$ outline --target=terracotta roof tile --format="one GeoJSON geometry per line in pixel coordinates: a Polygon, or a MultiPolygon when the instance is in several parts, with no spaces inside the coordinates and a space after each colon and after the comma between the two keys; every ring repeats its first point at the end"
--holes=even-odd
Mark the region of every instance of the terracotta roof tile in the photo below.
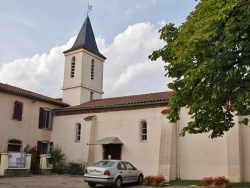
{"type": "Polygon", "coordinates": [[[123,108],[133,107],[142,108],[142,106],[148,106],[146,107],[153,106],[159,106],[159,105],[163,106],[167,106],[168,100],[172,94],[171,90],[166,92],[152,93],[147,94],[135,95],[119,97],[100,99],[98,99],[87,102],[80,105],[65,107],[67,108],[60,108],[56,109],[56,114],[61,114],[60,112],[81,111],[86,111],[86,110],[90,111],[103,109],[102,111],[109,109],[109,112],[111,108],[115,111],[116,108],[125,109],[123,108]]]}
{"type": "Polygon", "coordinates": [[[56,99],[51,98],[43,95],[26,90],[13,86],[6,84],[0,83],[0,91],[11,94],[20,96],[34,100],[38,100],[40,101],[49,103],[61,106],[61,107],[65,107],[70,105],[63,103],[56,99]]]}
{"type": "Polygon", "coordinates": [[[95,115],[91,115],[84,118],[85,121],[90,121],[96,117],[95,115]]]}
{"type": "Polygon", "coordinates": [[[165,115],[165,114],[169,114],[170,113],[170,109],[165,109],[160,112],[165,115]]]}

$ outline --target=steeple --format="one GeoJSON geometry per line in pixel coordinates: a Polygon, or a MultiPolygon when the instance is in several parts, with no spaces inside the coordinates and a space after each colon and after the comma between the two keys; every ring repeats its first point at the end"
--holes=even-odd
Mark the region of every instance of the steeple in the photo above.
{"type": "Polygon", "coordinates": [[[75,42],[72,47],[72,48],[64,52],[65,53],[78,49],[83,48],[101,57],[102,58],[106,59],[106,57],[101,54],[98,49],[95,38],[92,28],[90,20],[88,16],[87,16],[77,37],[75,42]]]}
{"type": "Polygon", "coordinates": [[[87,16],[72,48],[64,52],[65,58],[64,78],[62,90],[63,90],[63,102],[72,105],[78,105],[91,100],[96,99],[101,99],[103,93],[103,70],[104,62],[106,58],[99,52],[91,25],[89,17],[87,16]]]}

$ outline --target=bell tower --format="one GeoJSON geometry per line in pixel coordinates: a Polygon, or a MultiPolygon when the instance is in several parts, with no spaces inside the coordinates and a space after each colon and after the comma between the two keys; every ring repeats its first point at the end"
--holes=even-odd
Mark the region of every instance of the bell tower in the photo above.
{"type": "Polygon", "coordinates": [[[65,59],[64,77],[62,91],[63,89],[63,102],[72,105],[78,105],[89,101],[95,99],[101,99],[103,92],[103,70],[104,62],[106,58],[99,52],[96,42],[94,34],[92,28],[89,17],[87,16],[72,48],[64,52],[65,59]]]}

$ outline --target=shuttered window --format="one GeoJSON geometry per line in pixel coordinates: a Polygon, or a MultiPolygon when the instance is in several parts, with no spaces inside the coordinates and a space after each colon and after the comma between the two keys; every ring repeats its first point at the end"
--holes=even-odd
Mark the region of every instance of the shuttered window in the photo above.
{"type": "Polygon", "coordinates": [[[48,109],[47,109],[40,107],[39,118],[39,126],[37,126],[41,129],[51,129],[52,112],[52,110],[48,109]]]}
{"type": "Polygon", "coordinates": [[[23,105],[23,103],[18,101],[15,101],[14,106],[13,119],[15,119],[21,121],[22,119],[23,105]]]}

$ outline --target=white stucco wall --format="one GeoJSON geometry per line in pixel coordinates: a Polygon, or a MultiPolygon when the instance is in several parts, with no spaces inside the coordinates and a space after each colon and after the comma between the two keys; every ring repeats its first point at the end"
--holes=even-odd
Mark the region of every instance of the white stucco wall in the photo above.
{"type": "Polygon", "coordinates": [[[93,145],[89,146],[84,139],[87,135],[89,131],[86,127],[87,123],[83,119],[90,115],[96,115],[95,123],[92,126],[93,132],[91,140],[94,141],[105,138],[105,137],[116,136],[123,142],[122,149],[122,159],[129,161],[138,168],[143,170],[146,175],[155,175],[159,174],[159,169],[160,137],[162,129],[162,123],[165,126],[169,126],[168,121],[160,112],[165,108],[153,108],[149,109],[145,109],[125,111],[107,112],[103,113],[60,116],[56,116],[54,119],[54,125],[52,135],[53,143],[62,145],[68,157],[68,161],[75,160],[81,160],[82,162],[86,162],[86,154],[83,153],[85,147],[89,147],[93,152],[90,161],[95,162],[102,159],[103,155],[103,149],[101,145],[93,145]],[[140,141],[140,131],[139,126],[141,120],[146,120],[148,128],[148,139],[145,143],[140,141]],[[82,139],[79,143],[74,142],[74,131],[76,122],[82,123],[82,139]]]}
{"type": "MultiPolygon", "coordinates": [[[[243,181],[248,182],[250,182],[250,145],[249,147],[250,139],[250,130],[249,126],[241,125],[239,125],[241,130],[241,139],[242,149],[241,147],[242,155],[242,161],[241,166],[242,164],[243,181]]],[[[242,120],[241,118],[240,120],[242,120]]]]}
{"type": "Polygon", "coordinates": [[[81,104],[90,100],[90,91],[94,92],[94,99],[98,99],[102,98],[103,88],[103,64],[104,60],[92,53],[83,49],[79,49],[74,51],[66,53],[65,56],[65,67],[64,71],[63,90],[63,102],[73,105],[81,104]],[[71,66],[71,62],[74,55],[75,59],[75,70],[74,77],[70,78],[71,66]],[[94,61],[94,80],[91,79],[91,66],[92,58],[94,61]]]}
{"type": "MultiPolygon", "coordinates": [[[[219,176],[228,176],[227,167],[227,147],[226,136],[219,138],[214,139],[208,138],[209,134],[186,134],[186,137],[179,137],[179,150],[180,156],[179,160],[180,164],[180,177],[182,180],[189,179],[195,179],[199,180],[204,177],[219,176]]],[[[187,113],[187,108],[182,108],[180,112],[180,119],[178,123],[180,130],[185,126],[190,119],[187,113]]]]}

